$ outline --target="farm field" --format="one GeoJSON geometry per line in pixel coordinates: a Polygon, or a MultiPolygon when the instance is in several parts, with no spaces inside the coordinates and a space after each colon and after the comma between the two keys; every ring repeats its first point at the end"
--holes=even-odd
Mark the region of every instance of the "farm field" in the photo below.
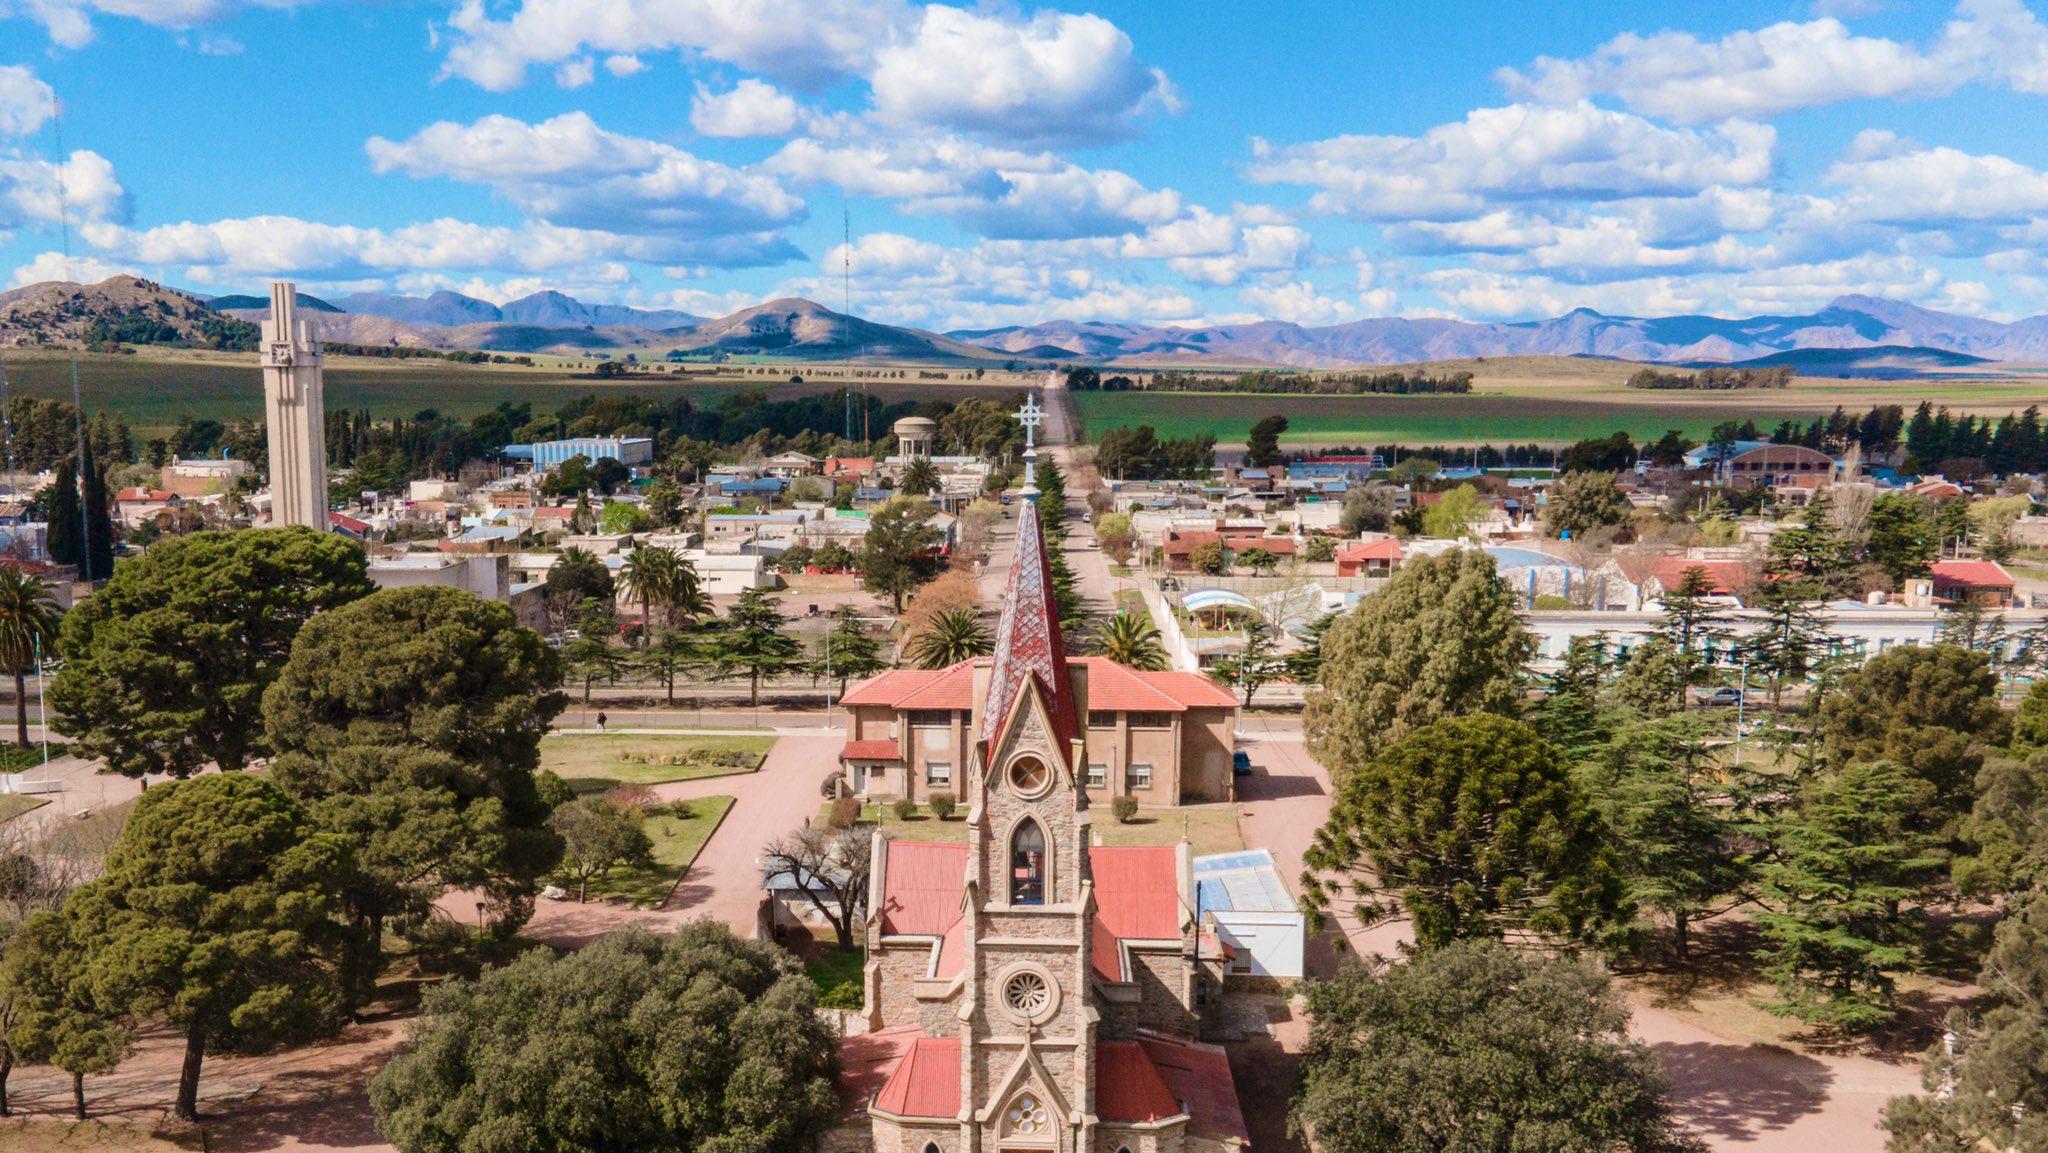
{"type": "Polygon", "coordinates": [[[1765,427],[1787,418],[1809,419],[1840,407],[1857,413],[1879,403],[1911,407],[1926,399],[1958,411],[2001,414],[2048,402],[2048,379],[1877,381],[1801,379],[1783,390],[1653,392],[1626,388],[1621,382],[1634,366],[1587,362],[1598,367],[1578,377],[1530,371],[1480,375],[1470,394],[1328,396],[1159,392],[1076,392],[1073,398],[1083,422],[1094,435],[1109,427],[1150,423],[1163,438],[1213,434],[1220,445],[1242,444],[1251,422],[1275,412],[1290,420],[1283,442],[1294,445],[1361,445],[1391,443],[1563,443],[1625,429],[1638,441],[1655,438],[1672,428],[1699,440],[1719,421],[1753,419],[1765,427]]]}
{"type": "MultiPolygon", "coordinates": [[[[918,380],[919,369],[875,365],[853,374],[841,367],[801,364],[768,368],[740,364],[714,374],[699,366],[691,375],[651,375],[618,382],[591,378],[588,365],[546,356],[538,366],[470,365],[428,359],[402,360],[333,356],[326,361],[326,399],[329,410],[369,410],[373,417],[411,416],[426,408],[465,418],[494,408],[501,402],[532,403],[537,411],[549,411],[587,392],[612,390],[664,399],[685,395],[700,405],[714,405],[738,391],[765,390],[777,398],[838,390],[851,375],[877,397],[950,399],[1021,387],[1027,376],[992,372],[977,383],[961,373],[947,373],[948,380],[918,380]],[[804,383],[790,383],[791,374],[804,376],[804,383]]],[[[262,414],[261,382],[254,356],[153,349],[131,354],[80,354],[80,392],[88,411],[121,411],[138,432],[171,428],[184,416],[222,420],[259,418],[262,414]]],[[[0,352],[0,366],[11,394],[71,399],[70,360],[59,351],[0,352]]]]}

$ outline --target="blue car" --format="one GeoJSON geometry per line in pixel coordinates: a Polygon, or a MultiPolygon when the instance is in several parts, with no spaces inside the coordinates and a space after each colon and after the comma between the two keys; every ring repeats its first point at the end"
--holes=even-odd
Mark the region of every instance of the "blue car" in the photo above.
{"type": "Polygon", "coordinates": [[[1233,753],[1233,774],[1240,777],[1251,775],[1253,771],[1252,762],[1247,752],[1240,750],[1233,753]]]}

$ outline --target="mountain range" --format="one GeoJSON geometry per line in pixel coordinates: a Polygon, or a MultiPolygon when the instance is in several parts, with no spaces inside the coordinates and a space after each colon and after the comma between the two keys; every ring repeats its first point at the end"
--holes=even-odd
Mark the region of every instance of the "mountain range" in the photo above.
{"type": "MultiPolygon", "coordinates": [[[[423,297],[360,293],[326,300],[301,294],[300,304],[322,340],[352,344],[566,353],[639,349],[655,354],[766,356],[798,361],[865,359],[940,363],[1087,362],[1155,368],[1266,367],[1320,369],[1502,356],[1586,356],[1682,365],[1748,363],[1791,364],[1802,372],[1897,376],[1968,368],[1981,362],[2048,364],[2048,315],[2008,323],[1952,314],[1870,296],[1846,295],[1811,313],[1729,318],[1708,316],[1626,317],[1579,309],[1556,318],[1523,322],[1474,322],[1441,318],[1374,318],[1321,327],[1269,321],[1191,327],[1076,320],[941,333],[866,320],[797,297],[772,300],[721,318],[586,302],[548,290],[500,305],[447,290],[423,297]]],[[[267,315],[268,297],[249,295],[202,297],[123,275],[92,286],[49,282],[0,293],[0,346],[80,340],[95,321],[138,315],[166,318],[182,332],[213,312],[255,322],[267,315]]]]}

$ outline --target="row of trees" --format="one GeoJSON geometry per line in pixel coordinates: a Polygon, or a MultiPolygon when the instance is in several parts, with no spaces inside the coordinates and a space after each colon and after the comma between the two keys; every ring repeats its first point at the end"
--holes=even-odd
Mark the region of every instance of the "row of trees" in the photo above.
{"type": "Polygon", "coordinates": [[[1421,394],[1463,394],[1472,391],[1473,374],[1461,371],[1434,377],[1422,372],[1351,372],[1311,374],[1259,370],[1228,377],[1169,371],[1150,376],[1141,386],[1126,374],[1103,377],[1097,369],[1084,366],[1069,369],[1066,374],[1067,388],[1080,390],[1127,391],[1136,388],[1153,391],[1339,395],[1366,394],[1416,395],[1421,394]]]}

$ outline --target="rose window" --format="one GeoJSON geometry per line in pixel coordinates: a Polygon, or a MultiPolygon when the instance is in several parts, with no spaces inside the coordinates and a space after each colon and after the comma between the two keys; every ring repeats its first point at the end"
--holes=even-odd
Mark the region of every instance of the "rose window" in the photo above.
{"type": "Polygon", "coordinates": [[[1005,984],[1004,997],[1007,1007],[1020,1017],[1035,1020],[1047,1012],[1052,1003],[1052,991],[1046,979],[1037,972],[1025,971],[1013,975],[1005,984]]]}
{"type": "Polygon", "coordinates": [[[1033,1094],[1025,1093],[1015,1099],[1006,1114],[1007,1131],[1014,1135],[1040,1135],[1048,1131],[1049,1121],[1046,1111],[1042,1104],[1033,1094]]]}
{"type": "Polygon", "coordinates": [[[1035,758],[1024,758],[1012,765],[1009,775],[1012,786],[1018,792],[1026,796],[1035,796],[1046,787],[1049,781],[1049,770],[1043,762],[1035,758]]]}

